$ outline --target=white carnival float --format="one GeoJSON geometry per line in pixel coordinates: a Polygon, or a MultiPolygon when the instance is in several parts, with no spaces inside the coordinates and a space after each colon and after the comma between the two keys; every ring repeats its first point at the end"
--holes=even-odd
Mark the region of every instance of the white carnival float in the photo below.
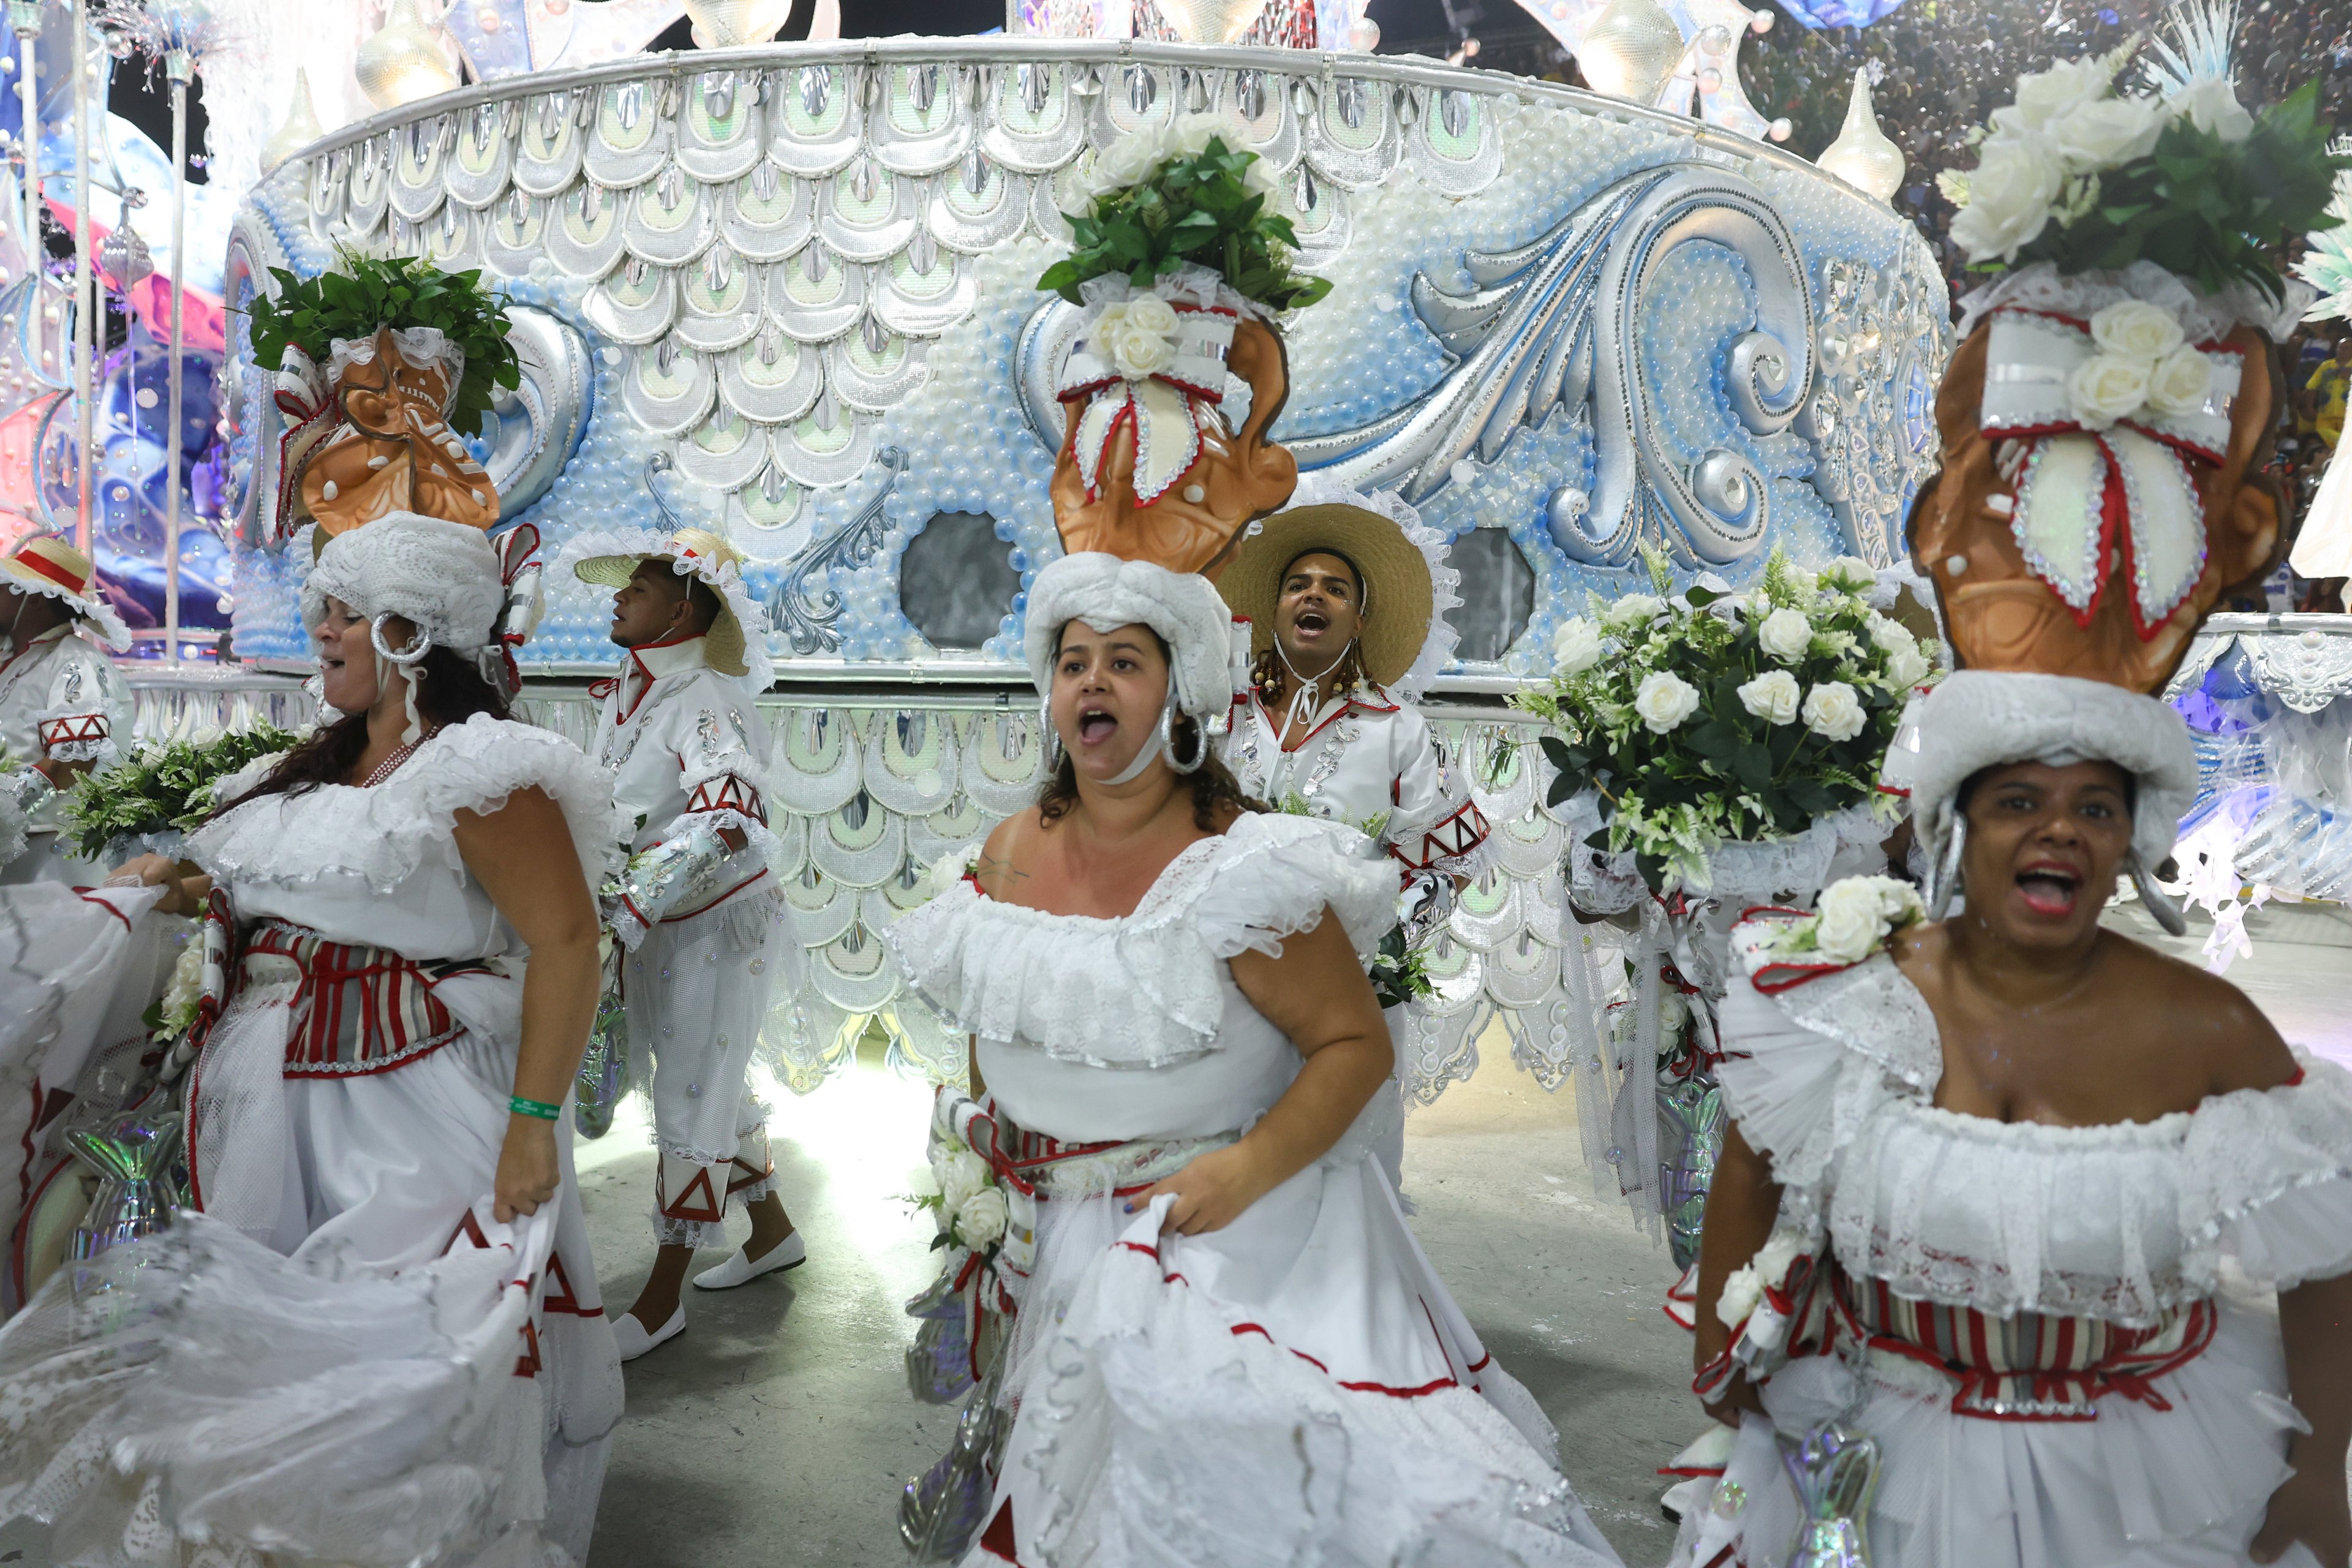
{"type": "MultiPolygon", "coordinates": [[[[503,527],[529,520],[554,551],[576,530],[687,521],[726,535],[771,617],[780,679],[761,703],[781,740],[776,788],[790,890],[829,1023],[817,1056],[783,1065],[795,1088],[813,1089],[878,1018],[905,1060],[941,1074],[960,1054],[898,996],[876,933],[924,894],[929,864],[1033,796],[1043,754],[1018,657],[1025,583],[1058,551],[1047,487],[1063,431],[1055,393],[1078,311],[1034,286],[1067,238],[1062,211],[1102,148],[1187,114],[1219,114],[1262,160],[1329,298],[1286,327],[1292,394],[1274,431],[1307,470],[1400,493],[1447,536],[1463,582],[1459,658],[1435,684],[1430,716],[1503,840],[1497,869],[1460,900],[1435,966],[1450,1028],[1408,1072],[1422,1101],[1473,1069],[1478,1034],[1500,1014],[1519,1063],[1549,1087],[1565,1079],[1598,974],[1593,943],[1564,907],[1565,808],[1549,809],[1530,721],[1504,700],[1546,675],[1561,622],[1641,579],[1643,548],[1744,584],[1776,547],[1798,562],[1894,561],[1906,504],[1933,459],[1932,391],[1949,347],[1948,298],[1925,242],[1883,202],[1764,142],[1629,102],[1411,58],[1025,37],[836,43],[625,58],[447,91],[351,126],[290,154],[254,192],[236,224],[226,276],[232,310],[269,286],[270,268],[313,275],[342,247],[478,268],[509,299],[524,378],[469,447],[495,481],[503,527]]],[[[151,687],[144,699],[173,728],[291,685],[308,648],[295,609],[301,572],[268,506],[289,413],[232,331],[226,394],[236,524],[234,678],[151,687]]],[[[587,731],[584,678],[608,662],[595,611],[557,604],[524,654],[527,711],[570,734],[587,731]]]]}

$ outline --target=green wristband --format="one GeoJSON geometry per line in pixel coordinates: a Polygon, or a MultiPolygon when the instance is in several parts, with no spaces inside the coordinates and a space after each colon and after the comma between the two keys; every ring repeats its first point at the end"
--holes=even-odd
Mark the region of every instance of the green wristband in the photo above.
{"type": "Polygon", "coordinates": [[[539,1101],[518,1095],[510,1097],[509,1109],[512,1113],[552,1121],[560,1117],[562,1109],[560,1105],[539,1101]]]}

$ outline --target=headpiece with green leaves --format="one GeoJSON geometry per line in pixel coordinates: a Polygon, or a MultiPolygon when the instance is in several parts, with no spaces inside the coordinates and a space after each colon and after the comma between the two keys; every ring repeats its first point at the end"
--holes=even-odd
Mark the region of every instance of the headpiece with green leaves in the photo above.
{"type": "Polygon", "coordinates": [[[439,330],[463,354],[463,371],[449,416],[450,426],[464,433],[478,430],[490,407],[494,388],[514,389],[521,384],[519,358],[507,338],[509,328],[503,299],[482,287],[478,269],[449,274],[417,258],[380,258],[340,251],[335,268],[304,279],[282,268],[270,268],[278,288],[275,296],[257,293],[250,308],[250,338],[255,363],[270,371],[281,368],[287,347],[297,347],[316,364],[326,365],[335,339],[365,340],[383,328],[439,330]]]}
{"type": "Polygon", "coordinates": [[[1210,114],[1183,116],[1155,135],[1131,134],[1097,155],[1080,189],[1079,209],[1064,214],[1073,231],[1073,254],[1047,269],[1036,285],[1081,304],[1083,284],[1096,278],[1122,274],[1139,289],[1190,265],[1213,269],[1240,296],[1280,313],[1311,305],[1330,292],[1330,280],[1295,270],[1297,240],[1289,218],[1267,208],[1274,191],[1255,153],[1234,146],[1239,135],[1228,122],[1210,114]]]}

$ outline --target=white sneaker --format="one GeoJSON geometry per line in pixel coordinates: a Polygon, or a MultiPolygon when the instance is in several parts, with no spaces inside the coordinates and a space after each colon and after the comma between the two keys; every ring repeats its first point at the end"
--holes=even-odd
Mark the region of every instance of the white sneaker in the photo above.
{"type": "Polygon", "coordinates": [[[613,1321],[613,1331],[621,1361],[625,1363],[637,1358],[682,1333],[686,1325],[682,1303],[657,1331],[648,1332],[634,1314],[625,1313],[613,1321]]]}
{"type": "Polygon", "coordinates": [[[747,1258],[745,1247],[740,1247],[720,1265],[694,1277],[692,1283],[698,1289],[716,1290],[737,1287],[767,1273],[794,1268],[805,1261],[806,1248],[803,1235],[796,1229],[754,1262],[747,1258]]]}

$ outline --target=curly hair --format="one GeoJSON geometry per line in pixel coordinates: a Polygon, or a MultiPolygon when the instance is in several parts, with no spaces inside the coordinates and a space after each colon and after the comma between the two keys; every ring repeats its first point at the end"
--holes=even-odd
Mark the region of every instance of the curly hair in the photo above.
{"type": "MultiPolygon", "coordinates": [[[[323,784],[344,783],[366,749],[368,739],[367,715],[364,711],[343,716],[333,723],[320,726],[312,735],[286,753],[260,784],[219,806],[211,815],[217,816],[255,799],[274,794],[303,795],[323,784]]],[[[422,681],[417,685],[417,710],[428,732],[483,712],[501,720],[512,717],[508,700],[480,673],[472,658],[436,645],[421,660],[422,681]]]]}

